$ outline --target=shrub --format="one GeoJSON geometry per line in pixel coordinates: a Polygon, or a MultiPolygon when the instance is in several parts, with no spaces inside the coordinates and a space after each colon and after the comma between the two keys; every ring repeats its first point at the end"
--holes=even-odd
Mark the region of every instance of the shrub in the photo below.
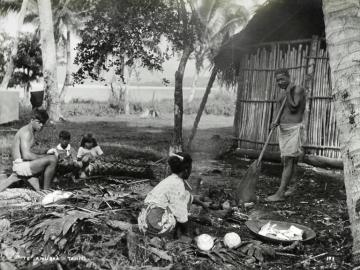
{"type": "Polygon", "coordinates": [[[92,104],[99,103],[92,99],[84,99],[78,98],[74,98],[70,100],[69,104],[82,104],[80,103],[88,104],[92,104]]]}
{"type": "MultiPolygon", "coordinates": [[[[84,115],[89,116],[115,116],[123,112],[124,112],[123,104],[119,103],[118,105],[108,102],[99,102],[89,99],[74,98],[70,102],[63,105],[63,113],[65,117],[74,116],[80,116],[84,115]]],[[[235,107],[235,98],[233,94],[229,93],[215,93],[214,95],[210,96],[205,107],[204,114],[230,116],[234,115],[235,107]]],[[[150,102],[130,102],[130,112],[133,114],[137,114],[149,109],[154,109],[162,114],[169,114],[173,113],[174,104],[172,99],[165,99],[160,101],[150,102]]],[[[198,98],[189,103],[185,99],[184,104],[184,114],[196,114],[202,99],[198,98]]],[[[30,107],[22,108],[24,117],[28,116],[31,109],[30,107]]]]}

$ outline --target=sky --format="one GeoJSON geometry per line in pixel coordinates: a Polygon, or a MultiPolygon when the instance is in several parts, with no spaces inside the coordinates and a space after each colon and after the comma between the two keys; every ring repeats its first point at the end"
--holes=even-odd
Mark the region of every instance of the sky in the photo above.
{"type": "MultiPolygon", "coordinates": [[[[165,77],[167,79],[173,82],[176,70],[177,70],[179,59],[177,56],[168,61],[163,64],[164,71],[162,73],[158,72],[151,72],[144,70],[140,73],[142,74],[141,79],[144,81],[156,80],[160,80],[165,77]]],[[[237,0],[249,11],[250,15],[254,13],[256,9],[256,5],[260,5],[267,0],[237,0]]],[[[188,77],[192,78],[195,73],[195,61],[191,59],[187,64],[185,71],[184,77],[188,77]]],[[[209,68],[205,68],[202,72],[201,76],[208,77],[210,76],[209,68]]]]}
{"type": "MultiPolygon", "coordinates": [[[[162,81],[163,77],[173,82],[174,80],[174,75],[177,69],[179,58],[180,57],[176,56],[171,59],[163,64],[163,72],[151,72],[147,70],[140,70],[140,80],[144,82],[151,81],[162,81]]],[[[5,31],[14,37],[17,27],[17,18],[16,13],[10,12],[7,17],[0,18],[0,31],[5,31]]],[[[256,5],[259,5],[265,2],[265,0],[238,0],[252,15],[256,9],[256,5]]],[[[195,61],[192,59],[190,59],[187,64],[185,71],[185,77],[193,77],[195,73],[195,61]]],[[[209,68],[205,68],[200,76],[205,77],[210,76],[209,68]]],[[[22,31],[32,31],[32,27],[28,25],[22,26],[22,31]]],[[[78,38],[73,38],[72,48],[75,48],[77,43],[81,40],[78,38]]],[[[75,56],[75,51],[73,51],[73,56],[75,56]]]]}

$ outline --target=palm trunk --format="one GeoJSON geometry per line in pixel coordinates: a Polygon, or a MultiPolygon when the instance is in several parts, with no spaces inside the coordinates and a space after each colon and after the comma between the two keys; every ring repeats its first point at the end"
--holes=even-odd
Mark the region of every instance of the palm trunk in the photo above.
{"type": "Polygon", "coordinates": [[[173,143],[170,149],[170,152],[177,152],[182,151],[183,147],[182,125],[183,121],[183,80],[185,68],[189,57],[192,51],[190,46],[188,44],[184,49],[178,68],[175,74],[175,80],[174,103],[174,128],[173,143]]]}
{"type": "Polygon", "coordinates": [[[329,54],[334,101],[339,134],[340,149],[341,149],[344,166],[344,174],[348,211],[351,224],[351,228],[353,240],[353,257],[355,264],[360,264],[360,217],[359,213],[360,193],[360,183],[359,179],[360,175],[360,122],[359,111],[360,113],[359,98],[360,93],[359,86],[360,76],[358,63],[360,47],[360,18],[358,14],[360,7],[359,1],[343,0],[344,1],[332,0],[323,0],[323,10],[325,21],[326,38],[329,54]]]}
{"type": "Polygon", "coordinates": [[[60,108],[57,78],[57,72],[56,49],[54,37],[53,24],[51,4],[51,0],[38,0],[38,6],[40,22],[41,46],[42,51],[43,67],[43,73],[45,86],[44,87],[44,96],[46,109],[49,113],[50,119],[55,121],[59,120],[60,112],[60,108]]]}
{"type": "Polygon", "coordinates": [[[10,56],[8,65],[6,69],[6,71],[0,86],[0,90],[6,90],[8,86],[10,80],[14,69],[15,68],[14,59],[16,56],[18,51],[19,35],[20,30],[23,24],[24,19],[28,3],[28,0],[23,0],[22,3],[20,11],[18,15],[18,24],[17,26],[15,38],[12,47],[11,55],[10,56]]]}
{"type": "Polygon", "coordinates": [[[71,70],[72,66],[71,55],[71,33],[69,29],[67,29],[66,48],[66,56],[67,60],[66,67],[66,73],[64,83],[60,93],[60,103],[63,103],[65,99],[66,93],[68,88],[71,84],[71,70]]]}
{"type": "Polygon", "coordinates": [[[192,128],[187,147],[187,151],[190,151],[192,142],[196,134],[197,128],[208,99],[208,97],[211,91],[211,89],[216,78],[216,77],[218,70],[215,66],[212,72],[206,89],[200,105],[192,128]]]}

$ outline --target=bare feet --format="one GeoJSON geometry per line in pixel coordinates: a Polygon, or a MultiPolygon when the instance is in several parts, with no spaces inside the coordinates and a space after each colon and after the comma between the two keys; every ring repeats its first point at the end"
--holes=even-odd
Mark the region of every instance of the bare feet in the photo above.
{"type": "Polygon", "coordinates": [[[269,202],[280,202],[285,200],[285,199],[284,195],[281,195],[277,193],[273,194],[275,195],[268,196],[265,200],[269,202]]]}

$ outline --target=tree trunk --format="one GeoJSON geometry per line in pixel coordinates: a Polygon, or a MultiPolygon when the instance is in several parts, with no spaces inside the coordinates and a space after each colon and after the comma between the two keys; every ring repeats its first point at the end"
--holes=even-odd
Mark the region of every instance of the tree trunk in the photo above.
{"type": "Polygon", "coordinates": [[[126,82],[122,85],[124,85],[124,111],[125,115],[130,115],[130,111],[129,96],[129,91],[128,84],[126,82]]]}
{"type": "Polygon", "coordinates": [[[127,77],[124,83],[124,109],[125,115],[130,115],[130,105],[129,88],[129,83],[131,78],[132,72],[134,68],[132,67],[127,67],[127,77]]]}
{"type": "Polygon", "coordinates": [[[71,55],[71,33],[69,29],[67,29],[66,48],[66,56],[67,60],[66,67],[66,73],[64,83],[60,93],[60,103],[63,103],[65,99],[65,98],[68,88],[71,84],[71,70],[72,66],[71,55]]]}
{"type": "Polygon", "coordinates": [[[188,142],[187,148],[187,152],[191,150],[191,145],[196,133],[197,129],[199,123],[203,112],[207,102],[208,97],[211,91],[211,89],[216,78],[216,77],[218,70],[215,66],[212,72],[206,89],[197,113],[191,132],[188,142]]]}
{"type": "Polygon", "coordinates": [[[360,18],[358,12],[360,5],[360,1],[345,0],[341,1],[335,0],[323,0],[323,11],[324,15],[327,46],[329,54],[329,60],[331,71],[331,75],[337,123],[339,131],[339,139],[342,156],[344,164],[344,174],[348,211],[351,224],[351,228],[353,239],[353,259],[356,265],[360,264],[360,203],[360,128],[360,104],[359,100],[360,92],[360,73],[359,69],[360,49],[360,18]]]}
{"type": "Polygon", "coordinates": [[[60,112],[59,93],[58,91],[57,74],[56,47],[55,44],[53,26],[53,22],[51,4],[51,0],[38,0],[38,8],[39,12],[40,24],[41,44],[43,64],[44,90],[44,97],[46,110],[48,111],[51,120],[55,121],[59,120],[60,112]]]}
{"type": "Polygon", "coordinates": [[[27,82],[25,86],[24,93],[24,99],[26,103],[30,103],[30,89],[31,85],[30,82],[27,82]]]}
{"type": "Polygon", "coordinates": [[[15,36],[14,42],[12,46],[12,49],[8,65],[6,69],[6,71],[0,86],[0,90],[6,90],[8,86],[10,80],[14,69],[15,68],[14,59],[16,57],[18,50],[19,37],[19,33],[23,24],[24,19],[28,3],[28,0],[23,0],[22,3],[20,11],[18,15],[18,19],[17,23],[18,23],[15,36]]]}
{"type": "Polygon", "coordinates": [[[110,67],[109,75],[110,77],[109,83],[110,87],[109,104],[109,105],[111,108],[115,108],[119,113],[120,110],[120,104],[119,99],[121,94],[120,93],[120,89],[118,81],[115,73],[115,69],[114,67],[110,67]]]}
{"type": "Polygon", "coordinates": [[[186,45],[184,49],[178,68],[175,74],[175,80],[174,103],[174,129],[173,142],[169,152],[178,152],[183,150],[182,121],[183,123],[183,80],[185,68],[189,57],[192,51],[190,46],[186,45]]]}

